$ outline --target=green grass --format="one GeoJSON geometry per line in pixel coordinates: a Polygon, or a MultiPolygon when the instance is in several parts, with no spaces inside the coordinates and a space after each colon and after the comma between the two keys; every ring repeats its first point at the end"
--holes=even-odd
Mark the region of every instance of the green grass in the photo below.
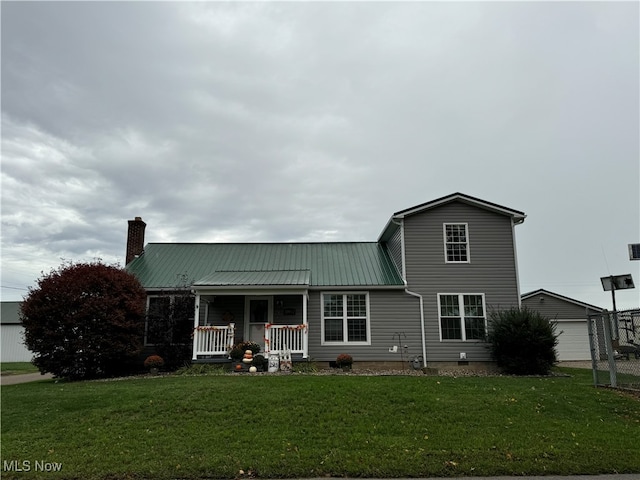
{"type": "Polygon", "coordinates": [[[590,371],[567,370],[572,376],[543,378],[479,377],[455,378],[451,377],[281,376],[222,375],[153,377],[123,380],[68,383],[50,381],[2,387],[2,461],[30,461],[30,472],[2,471],[2,478],[165,479],[237,478],[240,471],[265,478],[340,476],[363,477],[400,477],[631,473],[640,473],[640,400],[613,390],[593,388],[590,371]],[[35,472],[35,461],[61,463],[61,472],[35,472]]]}
{"type": "Polygon", "coordinates": [[[0,364],[0,371],[2,375],[13,375],[33,373],[38,373],[39,369],[29,362],[4,362],[0,364]]]}

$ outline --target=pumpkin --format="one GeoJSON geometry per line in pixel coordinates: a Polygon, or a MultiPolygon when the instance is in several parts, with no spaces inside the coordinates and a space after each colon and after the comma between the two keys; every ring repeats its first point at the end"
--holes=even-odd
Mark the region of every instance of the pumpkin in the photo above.
{"type": "Polygon", "coordinates": [[[242,370],[242,366],[241,364],[237,364],[235,367],[236,370],[242,370]]]}
{"type": "Polygon", "coordinates": [[[251,373],[255,373],[257,372],[257,368],[255,366],[251,366],[249,369],[250,374],[251,373]]]}
{"type": "Polygon", "coordinates": [[[245,356],[246,355],[252,356],[253,354],[252,350],[246,350],[245,352],[245,356]]]}

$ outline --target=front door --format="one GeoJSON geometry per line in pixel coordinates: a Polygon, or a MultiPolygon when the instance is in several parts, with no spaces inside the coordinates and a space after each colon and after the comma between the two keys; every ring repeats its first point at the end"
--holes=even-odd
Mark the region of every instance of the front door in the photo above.
{"type": "Polygon", "coordinates": [[[265,325],[271,322],[273,317],[272,300],[272,296],[257,296],[253,297],[246,297],[245,304],[245,324],[248,330],[246,334],[247,339],[256,343],[261,346],[261,353],[265,353],[265,325]]]}

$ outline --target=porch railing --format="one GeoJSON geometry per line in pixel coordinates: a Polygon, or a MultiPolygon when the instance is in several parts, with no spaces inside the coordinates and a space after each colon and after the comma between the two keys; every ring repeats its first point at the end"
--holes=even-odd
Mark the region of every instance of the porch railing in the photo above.
{"type": "Polygon", "coordinates": [[[305,343],[307,328],[307,324],[289,325],[281,325],[267,324],[265,327],[265,337],[266,349],[268,353],[280,352],[288,348],[292,354],[306,354],[305,343]]]}
{"type": "Polygon", "coordinates": [[[199,326],[194,329],[194,347],[193,358],[196,359],[198,355],[227,355],[233,345],[236,324],[232,323],[227,326],[199,326]]]}

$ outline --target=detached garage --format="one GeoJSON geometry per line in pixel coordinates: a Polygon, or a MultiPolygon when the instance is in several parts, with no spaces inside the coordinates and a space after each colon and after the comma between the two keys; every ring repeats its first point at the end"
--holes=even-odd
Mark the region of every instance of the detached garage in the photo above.
{"type": "Polygon", "coordinates": [[[1,339],[0,362],[30,362],[33,357],[33,353],[24,345],[24,339],[23,335],[24,329],[19,319],[19,310],[21,302],[1,302],[0,320],[1,322],[1,339]]]}
{"type": "Polygon", "coordinates": [[[522,305],[538,312],[556,323],[556,331],[559,335],[557,348],[558,358],[561,361],[591,360],[588,332],[587,319],[587,314],[602,312],[602,308],[587,304],[546,290],[542,289],[522,295],[522,305]]]}

